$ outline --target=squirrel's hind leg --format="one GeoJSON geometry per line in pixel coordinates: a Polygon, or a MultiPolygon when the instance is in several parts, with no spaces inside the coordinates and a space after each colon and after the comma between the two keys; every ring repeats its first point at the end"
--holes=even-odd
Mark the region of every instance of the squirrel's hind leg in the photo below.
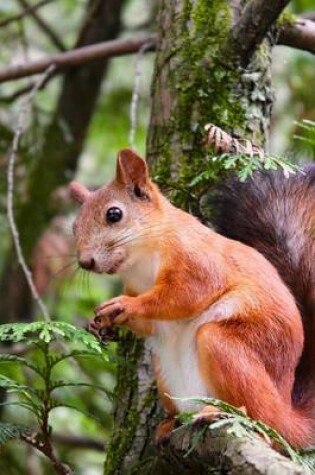
{"type": "Polygon", "coordinates": [[[212,393],[217,398],[227,402],[236,407],[245,407],[248,415],[253,418],[262,421],[275,429],[291,443],[296,446],[304,446],[309,436],[309,427],[304,418],[298,414],[279,392],[275,382],[270,377],[258,355],[253,349],[249,347],[238,333],[236,327],[231,328],[228,323],[217,323],[203,324],[198,330],[196,338],[199,369],[202,377],[212,393]]]}

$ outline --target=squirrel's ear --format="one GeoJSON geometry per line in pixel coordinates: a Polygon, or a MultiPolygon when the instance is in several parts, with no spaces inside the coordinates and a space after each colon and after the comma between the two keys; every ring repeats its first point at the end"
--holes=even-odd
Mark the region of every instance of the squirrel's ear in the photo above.
{"type": "Polygon", "coordinates": [[[69,186],[70,194],[71,197],[80,204],[83,204],[89,197],[91,193],[89,190],[82,185],[76,182],[72,182],[69,186]]]}
{"type": "Polygon", "coordinates": [[[133,185],[136,187],[142,188],[146,186],[149,181],[148,169],[145,161],[131,149],[122,149],[118,154],[117,160],[116,179],[117,182],[127,185],[133,185]]]}

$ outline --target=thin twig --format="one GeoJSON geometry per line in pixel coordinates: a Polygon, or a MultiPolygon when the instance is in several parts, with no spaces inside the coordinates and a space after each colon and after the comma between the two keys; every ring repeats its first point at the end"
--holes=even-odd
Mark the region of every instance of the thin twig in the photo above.
{"type": "MultiPolygon", "coordinates": [[[[35,86],[35,82],[31,82],[31,83],[18,89],[12,93],[7,95],[0,96],[0,104],[9,104],[11,103],[30,92],[34,87],[35,86]]],[[[46,87],[46,86],[50,81],[52,79],[55,77],[55,69],[52,69],[52,72],[48,75],[47,76],[45,80],[41,85],[41,87],[37,90],[40,90],[46,87]]]]}
{"type": "Polygon", "coordinates": [[[244,68],[247,66],[257,48],[264,38],[285,7],[286,7],[290,0],[274,0],[270,1],[262,0],[249,0],[245,5],[240,15],[239,19],[234,26],[232,30],[232,36],[231,41],[232,53],[244,68]]]}
{"type": "Polygon", "coordinates": [[[88,437],[69,435],[58,433],[54,433],[52,436],[52,441],[63,446],[66,445],[75,449],[84,449],[93,450],[97,451],[104,452],[105,448],[105,444],[104,441],[88,437]]]}
{"type": "Polygon", "coordinates": [[[61,40],[57,34],[45,20],[38,14],[36,10],[31,10],[30,12],[31,5],[28,4],[27,0],[16,0],[24,9],[29,11],[29,14],[37,25],[51,41],[57,48],[58,50],[62,51],[66,51],[66,48],[61,40]]]}
{"type": "Polygon", "coordinates": [[[30,14],[43,6],[44,6],[55,1],[56,0],[42,0],[42,1],[25,9],[20,13],[4,20],[0,23],[0,28],[1,28],[5,27],[11,23],[18,21],[22,19],[26,16],[30,14]]]}
{"type": "Polygon", "coordinates": [[[130,108],[130,122],[129,145],[133,148],[135,144],[135,136],[137,124],[137,113],[140,95],[140,85],[141,81],[142,65],[145,52],[151,49],[156,44],[152,40],[143,44],[139,50],[136,57],[135,64],[135,70],[134,83],[131,103],[130,108]]]}
{"type": "Polygon", "coordinates": [[[310,53],[315,54],[315,22],[309,19],[297,17],[294,21],[282,22],[279,26],[278,44],[295,48],[310,52],[310,53]]]}
{"type": "Polygon", "coordinates": [[[17,126],[14,135],[11,150],[8,157],[7,178],[7,217],[9,226],[13,239],[14,245],[17,255],[18,261],[22,268],[24,274],[27,281],[33,298],[38,305],[46,321],[50,321],[50,317],[47,308],[39,295],[33,280],[31,272],[26,263],[21,246],[19,233],[17,227],[14,216],[13,206],[14,196],[14,168],[16,156],[17,155],[21,138],[26,128],[26,117],[30,111],[35,95],[52,72],[54,67],[50,66],[35,84],[27,97],[25,97],[17,118],[17,126]]]}

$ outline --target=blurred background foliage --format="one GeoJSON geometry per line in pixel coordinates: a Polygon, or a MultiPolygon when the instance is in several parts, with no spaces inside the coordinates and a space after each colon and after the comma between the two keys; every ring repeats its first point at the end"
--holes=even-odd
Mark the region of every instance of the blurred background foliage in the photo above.
{"type": "MultiPolygon", "coordinates": [[[[59,213],[39,241],[32,255],[32,265],[36,282],[54,318],[83,327],[91,316],[94,307],[119,290],[119,284],[113,279],[85,274],[77,270],[71,234],[71,225],[76,209],[70,202],[65,189],[61,189],[57,194],[59,213]]],[[[76,173],[76,179],[92,188],[109,181],[113,175],[116,154],[119,149],[128,145],[131,127],[130,108],[135,78],[135,56],[112,58],[102,81],[101,92],[91,119],[76,173]]],[[[48,26],[49,34],[30,13],[15,21],[10,21],[27,6],[39,3],[34,0],[0,0],[0,68],[39,58],[62,49],[71,49],[76,42],[90,2],[86,0],[50,0],[35,12],[48,26]]],[[[288,153],[295,159],[314,159],[315,145],[302,146],[294,137],[304,132],[298,123],[305,119],[315,120],[314,59],[311,55],[282,47],[275,47],[273,61],[273,81],[275,92],[275,102],[270,145],[270,152],[280,154],[288,153]]],[[[51,417],[51,424],[56,435],[56,446],[61,457],[74,468],[77,474],[92,475],[101,474],[104,458],[102,446],[109,436],[111,428],[111,402],[103,393],[87,387],[60,389],[61,397],[93,417],[65,408],[58,408],[51,417]],[[92,439],[99,448],[78,447],[72,440],[73,436],[92,439]]],[[[28,130],[23,139],[16,168],[16,207],[26,198],[25,180],[43,145],[44,132],[54,113],[62,85],[62,76],[58,75],[50,80],[44,89],[38,92],[28,130]]],[[[23,91],[33,83],[32,77],[0,85],[0,269],[2,273],[10,246],[10,240],[6,217],[6,163],[23,91]]],[[[80,368],[67,360],[58,369],[57,377],[76,381],[81,378],[111,391],[115,381],[115,344],[111,343],[104,350],[110,357],[107,361],[88,358],[79,362],[80,368]]],[[[12,441],[2,448],[0,454],[0,473],[11,475],[19,474],[36,475],[53,473],[50,464],[25,444],[12,441]]],[[[156,5],[153,0],[123,0],[120,36],[136,36],[153,31],[156,5]]],[[[135,137],[135,147],[141,154],[145,154],[145,140],[150,110],[150,92],[154,55],[150,53],[141,58],[140,94],[135,137]]],[[[25,368],[14,364],[0,363],[0,372],[8,377],[36,386],[39,381],[25,368]]],[[[0,411],[1,420],[32,424],[28,414],[22,409],[3,407],[0,411]]],[[[290,3],[291,12],[302,13],[315,10],[314,0],[295,0],[290,3]]],[[[38,358],[36,350],[31,357],[38,358]]],[[[32,215],[28,224],[32,227],[32,215]]],[[[15,396],[8,395],[9,400],[15,396]]]]}

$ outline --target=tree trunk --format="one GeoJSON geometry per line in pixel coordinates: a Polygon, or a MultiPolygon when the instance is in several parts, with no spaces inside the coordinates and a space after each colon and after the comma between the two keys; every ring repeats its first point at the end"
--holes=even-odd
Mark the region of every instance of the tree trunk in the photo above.
{"type": "MultiPolygon", "coordinates": [[[[18,211],[17,220],[23,249],[28,261],[38,239],[58,210],[54,209],[52,204],[51,195],[56,188],[69,182],[76,169],[85,138],[101,87],[108,63],[106,59],[71,68],[65,73],[60,96],[51,122],[44,132],[43,148],[32,167],[28,181],[28,196],[26,200],[18,211]]],[[[14,253],[10,252],[0,280],[0,322],[28,320],[31,315],[32,301],[27,283],[14,257],[14,253]]],[[[80,47],[116,38],[120,30],[120,24],[121,6],[125,0],[89,0],[85,20],[75,46],[80,47]]]]}
{"type": "MultiPolygon", "coordinates": [[[[187,185],[204,170],[206,161],[204,125],[212,123],[235,135],[251,139],[258,145],[267,145],[271,107],[273,97],[270,84],[271,50],[271,38],[266,39],[252,58],[246,69],[242,68],[228,52],[233,50],[231,30],[238,17],[237,2],[233,1],[230,6],[226,0],[160,0],[158,23],[159,36],[152,90],[152,112],[147,144],[147,158],[156,181],[164,187],[172,190],[170,196],[177,205],[195,212],[206,221],[210,213],[208,209],[199,203],[205,201],[201,195],[193,202],[187,185]]],[[[187,441],[187,433],[175,433],[166,449],[157,451],[151,443],[154,426],[161,415],[161,409],[154,395],[153,377],[148,363],[150,359],[149,350],[137,339],[129,335],[120,344],[125,363],[120,366],[118,374],[117,399],[114,434],[107,453],[104,475],[152,474],[255,473],[304,473],[299,468],[259,442],[255,445],[251,442],[221,433],[207,434],[207,442],[185,458],[190,445],[187,441]],[[224,447],[220,446],[224,437],[224,447]]],[[[213,169],[214,179],[219,177],[218,171],[213,169]]]]}

